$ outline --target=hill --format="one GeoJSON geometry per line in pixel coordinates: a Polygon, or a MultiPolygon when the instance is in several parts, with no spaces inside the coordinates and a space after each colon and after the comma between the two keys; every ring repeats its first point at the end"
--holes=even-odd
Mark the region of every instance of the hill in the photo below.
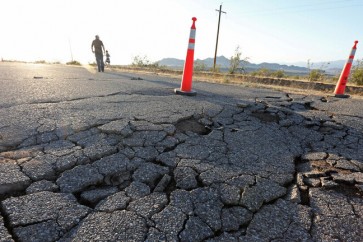
{"type": "MultiPolygon", "coordinates": [[[[249,72],[264,68],[274,71],[278,70],[282,70],[286,72],[293,73],[300,73],[305,74],[309,71],[308,68],[292,65],[283,65],[276,63],[268,63],[266,62],[258,64],[255,64],[247,61],[244,65],[244,67],[248,73],[249,72]]],[[[157,62],[161,65],[167,66],[173,68],[182,68],[184,64],[184,60],[173,58],[165,58],[157,62]]],[[[230,60],[224,56],[219,56],[216,60],[217,65],[220,67],[221,71],[227,71],[230,66],[230,60]]],[[[203,63],[208,68],[212,68],[214,63],[214,58],[207,58],[202,60],[200,59],[195,60],[195,62],[199,62],[203,63]]]]}
{"type": "MultiPolygon", "coordinates": [[[[311,67],[311,69],[320,69],[326,71],[327,74],[335,75],[339,75],[341,72],[343,68],[346,63],[346,60],[337,60],[333,61],[328,61],[322,62],[324,61],[316,62],[312,62],[310,63],[311,67]]],[[[307,62],[297,62],[293,63],[290,63],[293,65],[303,67],[307,67],[307,62]]],[[[354,60],[353,62],[353,66],[356,65],[357,65],[357,60],[354,60]]]]}

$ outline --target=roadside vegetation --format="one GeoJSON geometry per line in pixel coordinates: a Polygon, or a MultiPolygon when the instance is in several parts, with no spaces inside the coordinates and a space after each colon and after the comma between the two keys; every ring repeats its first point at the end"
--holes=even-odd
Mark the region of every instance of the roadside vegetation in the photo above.
{"type": "Polygon", "coordinates": [[[81,63],[75,60],[69,62],[67,62],[66,65],[73,65],[80,66],[81,64],[81,63]]]}
{"type": "Polygon", "coordinates": [[[357,60],[357,64],[353,67],[351,73],[351,78],[350,76],[351,81],[357,85],[363,85],[363,59],[359,59],[361,60],[357,60]]]}
{"type": "Polygon", "coordinates": [[[261,77],[268,77],[279,78],[283,78],[287,77],[284,70],[281,70],[273,71],[266,68],[262,68],[255,71],[248,73],[252,76],[261,77]]]}
{"type": "Polygon", "coordinates": [[[230,59],[230,66],[229,71],[228,69],[229,74],[234,74],[237,72],[242,73],[246,73],[246,71],[245,67],[249,59],[249,57],[242,58],[242,53],[239,46],[237,46],[235,50],[234,54],[230,59]]]}
{"type": "MultiPolygon", "coordinates": [[[[214,75],[220,76],[220,81],[223,83],[230,83],[233,78],[249,77],[283,79],[332,84],[335,84],[339,78],[339,75],[335,75],[327,74],[325,70],[330,63],[325,63],[318,67],[314,66],[314,63],[311,63],[308,59],[307,64],[308,73],[302,74],[293,74],[286,72],[283,70],[271,70],[266,68],[262,68],[252,71],[247,72],[246,68],[249,58],[243,56],[240,48],[238,45],[234,51],[234,55],[230,57],[230,65],[228,69],[223,68],[217,64],[215,70],[199,59],[194,61],[194,73],[208,77],[214,75]]],[[[134,57],[131,65],[127,66],[112,66],[115,68],[130,69],[143,69],[147,71],[159,72],[165,72],[169,71],[182,73],[182,68],[176,69],[161,65],[157,62],[150,61],[147,56],[141,56],[139,55],[134,57]]],[[[363,85],[363,59],[356,61],[358,63],[352,68],[349,80],[350,84],[363,85]]]]}
{"type": "Polygon", "coordinates": [[[155,69],[161,69],[165,67],[160,66],[158,62],[154,62],[150,61],[148,57],[146,56],[147,55],[143,56],[138,55],[133,57],[133,60],[131,65],[134,67],[144,68],[155,69]]]}
{"type": "MultiPolygon", "coordinates": [[[[307,66],[308,72],[304,74],[294,74],[280,70],[271,70],[267,68],[262,68],[251,71],[246,71],[246,64],[248,63],[249,57],[244,57],[239,46],[235,48],[234,55],[230,57],[230,64],[229,68],[222,68],[221,65],[217,64],[215,69],[209,65],[200,60],[194,61],[194,73],[201,75],[205,75],[206,77],[215,76],[219,76],[222,83],[229,83],[232,79],[239,78],[246,78],[250,77],[259,78],[266,78],[283,79],[332,84],[334,84],[338,81],[340,74],[335,75],[328,74],[325,70],[330,63],[325,63],[318,67],[316,67],[309,59],[307,62],[307,66]]],[[[176,69],[161,65],[157,62],[152,61],[145,55],[138,55],[133,57],[131,65],[112,65],[111,68],[116,69],[125,69],[129,70],[133,69],[157,72],[171,72],[175,74],[182,73],[182,68],[176,69]]],[[[348,84],[363,86],[363,59],[354,61],[356,64],[352,67],[349,78],[348,84]]],[[[44,60],[38,60],[31,63],[42,64],[62,64],[59,62],[48,62],[44,60]]],[[[81,66],[80,62],[73,60],[74,61],[67,62],[66,65],[74,65],[81,66]]],[[[1,59],[1,62],[17,62],[28,63],[21,61],[1,59]]],[[[94,66],[97,64],[95,63],[89,63],[89,65],[94,66]]]]}
{"type": "Polygon", "coordinates": [[[37,64],[46,64],[48,63],[44,60],[38,60],[33,63],[37,64]]]}
{"type": "Polygon", "coordinates": [[[28,63],[25,61],[13,60],[9,59],[5,59],[1,58],[1,62],[17,63],[28,63]]]}
{"type": "MultiPolygon", "coordinates": [[[[61,62],[57,61],[50,62],[45,60],[37,60],[33,62],[30,63],[41,64],[61,64],[61,62]]],[[[26,63],[28,62],[23,62],[26,63]]]]}
{"type": "Polygon", "coordinates": [[[307,67],[309,71],[308,78],[309,81],[314,82],[323,82],[326,78],[326,73],[324,70],[329,64],[330,63],[326,63],[322,64],[319,68],[314,68],[314,64],[310,62],[310,58],[307,62],[307,67]]]}
{"type": "Polygon", "coordinates": [[[194,62],[194,71],[197,72],[203,72],[208,70],[208,66],[202,61],[201,60],[197,60],[195,61],[194,62]]]}
{"type": "Polygon", "coordinates": [[[45,60],[37,60],[32,62],[24,61],[17,60],[13,60],[3,59],[2,57],[1,62],[16,63],[27,63],[42,64],[61,64],[61,62],[57,61],[50,62],[45,60]]]}

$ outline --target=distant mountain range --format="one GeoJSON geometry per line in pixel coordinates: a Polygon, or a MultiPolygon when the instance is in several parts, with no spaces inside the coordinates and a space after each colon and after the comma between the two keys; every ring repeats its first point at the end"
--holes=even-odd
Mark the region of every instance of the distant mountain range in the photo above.
{"type": "MultiPolygon", "coordinates": [[[[289,73],[301,74],[305,74],[309,72],[309,70],[307,67],[307,63],[299,62],[288,64],[269,63],[265,62],[264,63],[256,64],[250,62],[246,62],[244,66],[247,72],[249,72],[263,68],[265,68],[273,71],[282,70],[289,73]]],[[[338,61],[310,63],[310,69],[320,69],[325,70],[329,74],[336,74],[340,73],[345,64],[345,60],[338,60],[338,61]]],[[[184,60],[173,58],[165,58],[157,62],[162,65],[174,68],[182,68],[184,65],[184,60]]],[[[230,66],[230,60],[224,56],[219,56],[216,60],[217,65],[220,67],[221,71],[227,71],[230,66]]],[[[195,63],[200,62],[204,63],[207,69],[213,67],[214,62],[214,58],[207,58],[203,60],[199,59],[195,60],[195,63]]]]}
{"type": "MultiPolygon", "coordinates": [[[[346,62],[346,60],[337,60],[335,61],[317,62],[310,62],[310,65],[311,69],[318,69],[325,70],[327,73],[332,74],[339,74],[342,70],[346,62]]],[[[307,62],[297,62],[293,63],[290,63],[293,65],[305,67],[307,67],[307,62]]],[[[353,64],[354,66],[356,63],[356,61],[354,61],[353,64]]]]}
{"type": "MultiPolygon", "coordinates": [[[[341,69],[345,66],[343,65],[347,62],[344,60],[337,60],[335,61],[317,62],[310,61],[311,68],[322,69],[337,68],[341,69]]],[[[291,63],[289,64],[299,66],[303,67],[307,67],[307,61],[305,62],[296,62],[291,63]]]]}
{"type": "MultiPolygon", "coordinates": [[[[275,63],[264,63],[256,64],[248,62],[246,62],[243,66],[246,70],[248,72],[264,68],[271,70],[283,70],[286,72],[308,73],[308,69],[306,67],[302,67],[291,65],[283,65],[275,63]]],[[[174,68],[182,68],[184,64],[184,60],[182,60],[174,58],[165,58],[157,62],[161,65],[163,65],[174,68]]],[[[216,62],[219,67],[222,71],[225,70],[225,71],[229,69],[230,65],[230,59],[229,59],[224,56],[221,56],[217,57],[216,62]]],[[[214,63],[214,58],[207,58],[203,60],[199,59],[195,60],[195,63],[199,62],[204,63],[207,69],[213,67],[214,63]]]]}

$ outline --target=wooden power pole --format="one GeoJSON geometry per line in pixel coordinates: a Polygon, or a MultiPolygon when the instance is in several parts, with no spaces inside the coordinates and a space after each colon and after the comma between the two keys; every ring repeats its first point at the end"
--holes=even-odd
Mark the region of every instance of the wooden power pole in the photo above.
{"type": "Polygon", "coordinates": [[[215,71],[216,66],[217,50],[218,46],[219,34],[220,25],[221,13],[225,13],[226,15],[226,12],[222,11],[222,5],[220,5],[220,9],[218,11],[217,9],[215,10],[219,12],[218,26],[217,31],[216,45],[215,50],[214,61],[213,70],[215,71]]]}
{"type": "Polygon", "coordinates": [[[70,51],[71,56],[71,60],[73,63],[73,56],[71,44],[70,39],[68,39],[70,51]]]}

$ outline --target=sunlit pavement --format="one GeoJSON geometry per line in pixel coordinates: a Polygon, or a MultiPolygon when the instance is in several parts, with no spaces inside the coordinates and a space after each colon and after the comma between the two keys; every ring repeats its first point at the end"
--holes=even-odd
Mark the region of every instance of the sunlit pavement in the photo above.
{"type": "Polygon", "coordinates": [[[175,95],[173,90],[181,85],[179,80],[153,75],[119,73],[106,69],[106,73],[96,73],[92,67],[74,67],[59,65],[44,65],[0,63],[0,241],[361,241],[363,236],[363,99],[341,99],[330,97],[294,94],[264,89],[255,89],[238,86],[195,82],[192,87],[198,94],[193,97],[175,95]]]}

